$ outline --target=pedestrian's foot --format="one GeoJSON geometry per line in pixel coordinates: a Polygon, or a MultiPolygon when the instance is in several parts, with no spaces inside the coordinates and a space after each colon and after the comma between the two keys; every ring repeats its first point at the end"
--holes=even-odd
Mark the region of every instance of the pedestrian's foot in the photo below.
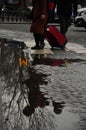
{"type": "Polygon", "coordinates": [[[44,43],[40,43],[40,49],[44,49],[45,43],[43,42],[44,43]]]}
{"type": "Polygon", "coordinates": [[[36,45],[35,46],[30,49],[40,49],[40,46],[36,45]]]}
{"type": "Polygon", "coordinates": [[[61,46],[61,50],[64,50],[65,52],[66,48],[64,45],[62,48],[61,46]]]}

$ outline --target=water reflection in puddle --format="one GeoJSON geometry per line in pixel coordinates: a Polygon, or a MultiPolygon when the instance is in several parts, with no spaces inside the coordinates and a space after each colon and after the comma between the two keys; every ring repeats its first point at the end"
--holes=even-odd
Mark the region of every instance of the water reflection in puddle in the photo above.
{"type": "Polygon", "coordinates": [[[44,92],[41,91],[41,85],[47,85],[48,81],[46,80],[48,75],[42,73],[35,70],[34,65],[40,64],[54,66],[63,66],[67,63],[75,62],[79,62],[82,60],[78,59],[74,60],[70,59],[59,59],[45,58],[42,54],[41,58],[40,55],[35,55],[37,56],[33,57],[33,61],[30,67],[30,64],[26,64],[25,57],[28,55],[24,54],[23,49],[25,45],[21,42],[17,42],[10,40],[5,39],[1,39],[1,43],[3,43],[4,44],[0,44],[1,50],[1,59],[0,74],[2,82],[2,94],[3,108],[4,112],[3,113],[5,121],[5,126],[10,130],[28,130],[26,129],[33,130],[79,130],[74,126],[70,124],[72,124],[74,119],[75,119],[74,124],[77,120],[77,118],[65,109],[65,102],[63,101],[57,101],[53,100],[53,97],[49,97],[48,93],[44,92]],[[19,61],[19,57],[24,58],[22,63],[20,66],[19,61]],[[71,118],[69,121],[69,117],[71,118]],[[69,122],[70,126],[68,124],[69,122]]]}
{"type": "MultiPolygon", "coordinates": [[[[38,130],[38,129],[43,130],[47,129],[48,130],[56,130],[57,128],[57,124],[54,118],[54,114],[53,113],[57,114],[61,114],[65,104],[64,102],[51,101],[48,96],[48,93],[45,93],[40,90],[40,85],[43,84],[47,85],[48,82],[44,80],[47,78],[47,75],[40,73],[33,69],[35,68],[30,68],[29,75],[30,73],[30,77],[29,78],[20,82],[15,82],[17,81],[12,79],[13,77],[8,77],[10,78],[6,80],[4,74],[3,82],[7,84],[3,84],[3,92],[2,90],[3,97],[2,95],[3,101],[4,114],[5,120],[5,124],[8,129],[9,127],[9,130],[18,129],[24,130],[28,129],[35,130],[33,129],[38,130]],[[20,83],[22,82],[22,84],[20,83]]],[[[18,78],[19,77],[14,77],[16,78],[18,78]]],[[[15,76],[15,73],[14,74],[15,76]]]]}
{"type": "Polygon", "coordinates": [[[39,65],[43,64],[44,65],[57,66],[62,67],[66,67],[68,64],[76,62],[76,63],[80,62],[84,62],[85,61],[86,63],[86,60],[80,59],[56,59],[47,57],[40,55],[35,55],[33,59],[34,59],[32,64],[35,65],[39,65]]]}

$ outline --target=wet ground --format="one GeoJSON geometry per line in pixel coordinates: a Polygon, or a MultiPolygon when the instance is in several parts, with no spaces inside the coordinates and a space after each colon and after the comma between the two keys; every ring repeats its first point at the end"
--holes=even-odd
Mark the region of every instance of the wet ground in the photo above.
{"type": "Polygon", "coordinates": [[[60,54],[62,58],[58,57],[58,52],[54,57],[51,55],[40,55],[36,54],[32,55],[32,61],[29,52],[27,53],[24,52],[23,49],[27,48],[24,42],[12,40],[13,39],[8,39],[0,38],[0,47],[1,59],[0,74],[2,85],[2,105],[4,125],[6,130],[28,130],[26,129],[33,130],[86,130],[86,61],[85,57],[84,59],[79,56],[77,56],[73,58],[70,56],[70,58],[64,56],[63,52],[60,54]]]}

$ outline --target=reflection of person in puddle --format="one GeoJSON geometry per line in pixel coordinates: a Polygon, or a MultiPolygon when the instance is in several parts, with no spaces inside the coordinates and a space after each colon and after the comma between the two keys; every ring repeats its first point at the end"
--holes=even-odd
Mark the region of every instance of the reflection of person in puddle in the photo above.
{"type": "Polygon", "coordinates": [[[62,110],[62,109],[64,106],[64,102],[57,102],[53,101],[52,103],[53,105],[55,114],[61,114],[62,110]]]}
{"type": "Polygon", "coordinates": [[[25,83],[27,87],[29,87],[28,97],[29,105],[25,106],[25,108],[23,110],[23,114],[26,116],[30,116],[35,112],[35,108],[36,108],[38,107],[43,108],[47,105],[49,105],[49,103],[46,97],[43,96],[45,95],[41,92],[37,83],[38,82],[33,80],[35,79],[30,79],[32,78],[28,79],[25,81],[23,82],[25,83]]]}
{"type": "MultiPolygon", "coordinates": [[[[32,69],[31,71],[31,68],[29,72],[31,77],[28,79],[22,82],[25,84],[26,84],[27,89],[29,89],[28,96],[29,105],[25,106],[25,108],[23,110],[23,114],[27,116],[31,116],[35,111],[35,108],[40,107],[40,108],[44,108],[45,106],[49,105],[48,97],[47,99],[44,95],[45,94],[41,92],[40,89],[39,85],[43,84],[47,84],[47,81],[44,81],[43,77],[46,77],[46,75],[37,73],[32,69]]],[[[53,110],[56,114],[60,114],[62,111],[63,105],[64,107],[64,102],[60,102],[52,101],[52,105],[54,109],[53,110]]]]}

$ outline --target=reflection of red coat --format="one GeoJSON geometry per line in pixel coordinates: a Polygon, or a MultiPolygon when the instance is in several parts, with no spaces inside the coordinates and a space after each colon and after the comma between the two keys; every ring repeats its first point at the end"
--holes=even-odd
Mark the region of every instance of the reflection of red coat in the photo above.
{"type": "Polygon", "coordinates": [[[43,35],[44,31],[46,25],[48,13],[47,12],[47,0],[34,0],[33,9],[33,17],[31,26],[30,31],[34,33],[42,33],[43,35]],[[44,14],[46,15],[46,18],[43,20],[41,20],[41,15],[44,14]]]}

